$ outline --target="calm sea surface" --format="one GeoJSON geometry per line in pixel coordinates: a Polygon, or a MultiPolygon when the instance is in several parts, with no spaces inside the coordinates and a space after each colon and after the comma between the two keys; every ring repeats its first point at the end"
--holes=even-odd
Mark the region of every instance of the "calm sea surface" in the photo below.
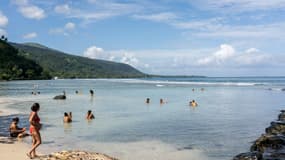
{"type": "MultiPolygon", "coordinates": [[[[248,151],[252,141],[258,138],[269,125],[271,121],[276,120],[279,110],[284,109],[285,91],[281,91],[285,86],[285,77],[247,77],[240,78],[179,78],[133,79],[96,79],[32,81],[22,81],[0,82],[0,98],[14,101],[8,105],[0,104],[0,110],[10,109],[21,117],[21,125],[28,127],[28,116],[30,112],[30,106],[35,102],[39,102],[41,106],[39,114],[43,124],[42,135],[43,143],[40,147],[40,152],[47,153],[62,150],[77,149],[100,152],[125,160],[172,160],[176,159],[183,160],[227,160],[239,153],[248,151]],[[73,120],[72,124],[63,124],[63,112],[73,112],[73,120]],[[93,110],[95,117],[93,121],[84,120],[87,110],[93,110]],[[61,94],[64,89],[67,95],[67,100],[52,100],[55,95],[61,94]],[[199,103],[198,107],[190,107],[188,102],[194,99],[199,103]],[[89,94],[90,88],[96,92],[93,99],[89,94]],[[161,105],[158,101],[162,98],[166,103],[161,105]],[[41,92],[37,95],[31,95],[32,91],[41,92]],[[145,103],[145,98],[150,98],[150,104],[145,103]],[[77,89],[80,94],[74,94],[77,89]]],[[[27,143],[31,143],[30,138],[26,138],[27,143]]],[[[0,126],[10,125],[2,122],[0,126]]]]}

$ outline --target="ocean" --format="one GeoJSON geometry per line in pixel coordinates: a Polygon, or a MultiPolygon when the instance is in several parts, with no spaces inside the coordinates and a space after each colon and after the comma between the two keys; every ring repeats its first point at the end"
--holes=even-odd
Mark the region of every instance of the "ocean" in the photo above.
{"type": "MultiPolygon", "coordinates": [[[[41,107],[39,113],[43,127],[41,131],[43,143],[39,148],[40,152],[47,153],[62,150],[78,149],[83,150],[101,152],[123,160],[171,160],[175,159],[184,160],[227,160],[240,153],[248,151],[253,141],[259,137],[270,124],[270,122],[276,120],[280,110],[284,108],[285,83],[285,77],[198,77],[182,78],[174,77],[168,78],[124,79],[72,79],[56,80],[0,82],[0,98],[13,102],[0,104],[0,109],[10,112],[13,116],[2,118],[0,135],[8,135],[4,128],[8,127],[10,119],[14,116],[20,116],[20,125],[28,128],[28,119],[31,105],[37,101],[41,107]],[[63,123],[63,112],[73,112],[73,122],[69,124],[63,123]],[[53,96],[61,94],[66,91],[67,100],[53,100],[53,96]],[[88,122],[85,117],[88,110],[92,110],[96,118],[88,122]],[[199,105],[195,107],[189,106],[190,100],[195,100],[199,105]],[[91,88],[95,94],[92,98],[89,93],[91,88]],[[150,104],[145,104],[146,98],[150,98],[150,104]],[[41,92],[32,96],[31,92],[41,92]],[[161,104],[159,99],[163,99],[165,103],[161,104]],[[79,94],[74,93],[77,89],[79,94]]],[[[23,140],[30,144],[30,137],[23,140]]]]}

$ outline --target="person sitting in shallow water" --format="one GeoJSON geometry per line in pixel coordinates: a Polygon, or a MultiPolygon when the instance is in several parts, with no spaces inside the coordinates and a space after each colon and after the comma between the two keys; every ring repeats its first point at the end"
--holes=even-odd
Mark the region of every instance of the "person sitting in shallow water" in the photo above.
{"type": "Polygon", "coordinates": [[[64,114],[64,119],[62,120],[66,123],[68,123],[72,122],[72,112],[69,112],[69,115],[66,111],[64,114]]]}
{"type": "Polygon", "coordinates": [[[192,100],[190,103],[191,106],[194,107],[198,106],[197,102],[194,101],[196,100],[192,100]]]}
{"type": "Polygon", "coordinates": [[[88,110],[86,117],[87,120],[95,119],[95,117],[92,112],[91,110],[88,110]]]}
{"type": "Polygon", "coordinates": [[[19,119],[20,118],[16,117],[12,119],[12,122],[9,129],[10,133],[10,136],[13,137],[18,138],[22,138],[30,135],[27,133],[26,132],[26,128],[19,128],[18,125],[19,119]]]}

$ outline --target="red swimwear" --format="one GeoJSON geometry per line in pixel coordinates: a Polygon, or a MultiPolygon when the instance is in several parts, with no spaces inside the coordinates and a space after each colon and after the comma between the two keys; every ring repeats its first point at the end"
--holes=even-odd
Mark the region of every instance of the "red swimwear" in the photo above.
{"type": "MultiPolygon", "coordinates": [[[[36,114],[33,120],[35,123],[40,123],[40,119],[38,115],[36,114]]],[[[35,132],[35,128],[32,124],[30,127],[30,132],[31,134],[34,130],[35,132]]]]}

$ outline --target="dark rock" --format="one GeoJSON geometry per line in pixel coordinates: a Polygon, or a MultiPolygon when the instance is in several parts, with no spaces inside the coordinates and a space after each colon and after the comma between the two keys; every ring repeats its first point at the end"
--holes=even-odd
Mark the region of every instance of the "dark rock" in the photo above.
{"type": "Polygon", "coordinates": [[[278,116],[278,120],[281,121],[285,121],[285,111],[283,110],[281,110],[281,112],[278,116]]]}
{"type": "Polygon", "coordinates": [[[58,100],[65,100],[66,99],[66,95],[65,91],[63,91],[63,95],[58,95],[53,98],[53,99],[58,100]]]}
{"type": "Polygon", "coordinates": [[[267,150],[277,150],[282,149],[285,144],[285,136],[281,135],[263,135],[257,139],[251,147],[250,150],[252,151],[256,151],[264,153],[267,150]]]}
{"type": "Polygon", "coordinates": [[[263,159],[266,160],[285,160],[285,155],[284,150],[273,150],[269,151],[266,151],[263,155],[263,159]]]}
{"type": "Polygon", "coordinates": [[[271,126],[269,126],[269,127],[265,129],[265,132],[268,134],[285,134],[285,122],[281,121],[273,121],[275,122],[271,122],[271,126]]]}
{"type": "MultiPolygon", "coordinates": [[[[267,128],[265,130],[266,134],[261,135],[253,144],[250,149],[250,152],[244,153],[242,153],[234,157],[233,160],[285,160],[285,110],[281,110],[280,112],[281,112],[278,116],[278,121],[271,122],[271,125],[267,128]]],[[[284,90],[285,92],[285,87],[284,90]]]]}
{"type": "Polygon", "coordinates": [[[259,152],[248,152],[246,153],[242,153],[234,157],[233,160],[262,160],[262,154],[259,152]]]}

